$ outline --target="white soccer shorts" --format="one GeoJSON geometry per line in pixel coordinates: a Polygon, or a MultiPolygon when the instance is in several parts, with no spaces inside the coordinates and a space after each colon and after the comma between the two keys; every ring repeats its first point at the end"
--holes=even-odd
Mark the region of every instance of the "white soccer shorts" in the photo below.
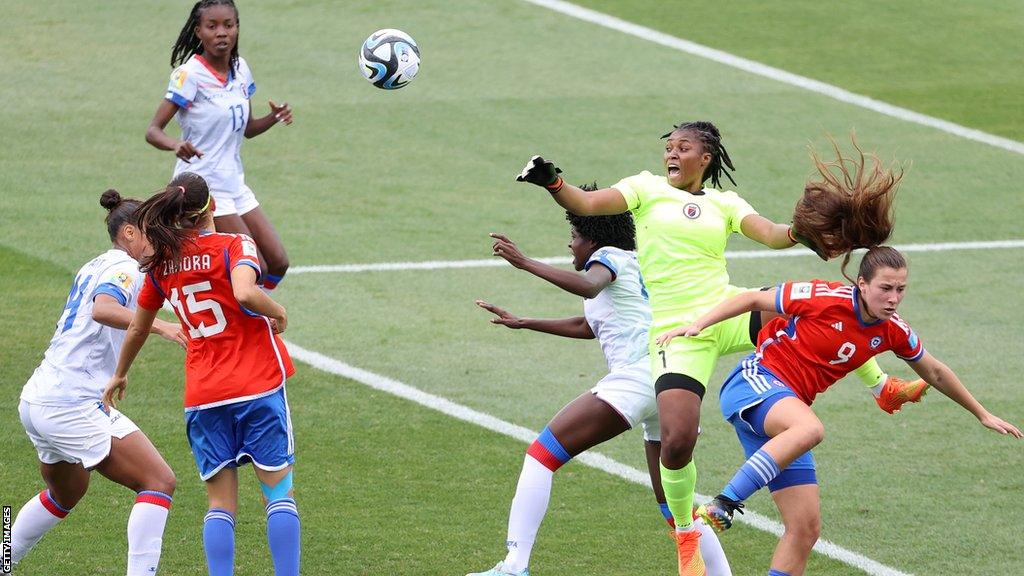
{"type": "Polygon", "coordinates": [[[644,440],[660,442],[660,424],[654,388],[651,378],[650,363],[648,356],[644,357],[630,365],[614,370],[600,380],[590,391],[597,397],[608,404],[628,422],[632,429],[641,424],[644,434],[644,440]]]}
{"type": "Polygon", "coordinates": [[[108,416],[102,409],[102,404],[96,401],[81,404],[56,406],[33,404],[22,400],[19,404],[19,414],[26,432],[37,451],[41,463],[52,464],[59,462],[80,463],[87,469],[94,468],[109,455],[112,436],[120,439],[140,429],[135,423],[112,407],[108,416]]]}
{"type": "Polygon", "coordinates": [[[213,190],[211,192],[216,203],[214,213],[214,217],[236,214],[240,216],[249,212],[258,207],[259,203],[256,198],[252,190],[243,182],[235,193],[213,190]]]}

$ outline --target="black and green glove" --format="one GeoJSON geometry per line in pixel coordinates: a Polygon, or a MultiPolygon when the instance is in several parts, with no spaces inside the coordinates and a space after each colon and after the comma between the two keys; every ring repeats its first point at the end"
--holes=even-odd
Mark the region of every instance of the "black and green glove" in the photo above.
{"type": "Polygon", "coordinates": [[[826,261],[829,259],[827,254],[824,249],[816,245],[816,244],[806,237],[797,232],[793,226],[791,226],[788,231],[788,235],[791,241],[803,245],[811,250],[823,260],[826,261]]]}
{"type": "Polygon", "coordinates": [[[540,156],[533,156],[516,179],[518,182],[528,182],[545,188],[550,192],[554,193],[561,189],[563,185],[563,180],[559,175],[562,171],[551,162],[545,160],[540,156]]]}

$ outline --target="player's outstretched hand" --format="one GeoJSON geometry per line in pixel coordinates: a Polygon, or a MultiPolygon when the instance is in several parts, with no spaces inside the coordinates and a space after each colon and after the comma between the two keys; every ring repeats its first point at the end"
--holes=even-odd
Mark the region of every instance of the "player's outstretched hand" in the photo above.
{"type": "Polygon", "coordinates": [[[200,150],[196,149],[190,141],[186,140],[180,140],[174,147],[174,152],[177,157],[189,164],[192,157],[202,158],[204,154],[200,150]]]}
{"type": "Polygon", "coordinates": [[[293,120],[292,115],[292,110],[287,102],[278,106],[274,101],[269,100],[269,105],[273,114],[277,122],[282,122],[287,125],[291,124],[293,120]]]}
{"type": "Polygon", "coordinates": [[[813,251],[820,258],[825,261],[829,260],[829,255],[823,248],[818,246],[808,238],[797,231],[792,225],[788,232],[791,241],[795,243],[801,244],[813,251]]]}
{"type": "Polygon", "coordinates": [[[532,157],[515,180],[522,182],[528,182],[545,188],[554,192],[561,188],[562,180],[560,176],[561,170],[555,166],[552,162],[545,160],[540,155],[532,157]]]}
{"type": "Polygon", "coordinates": [[[982,425],[1003,435],[1010,435],[1016,438],[1020,438],[1024,437],[1024,433],[1022,433],[1020,429],[1013,425],[990,413],[986,413],[986,415],[979,419],[982,425]]]}
{"type": "Polygon", "coordinates": [[[678,336],[691,337],[697,336],[702,331],[693,325],[689,325],[665,332],[658,336],[655,343],[660,347],[665,347],[674,338],[678,336]]]}
{"type": "Polygon", "coordinates": [[[476,300],[475,303],[480,307],[494,314],[497,317],[489,319],[491,323],[496,324],[503,325],[513,329],[518,329],[522,327],[520,318],[496,306],[490,304],[482,300],[476,300]]]}
{"type": "Polygon", "coordinates": [[[102,401],[104,406],[104,410],[109,414],[111,408],[116,408],[116,402],[124,399],[127,382],[127,378],[114,375],[109,382],[104,391],[102,397],[102,401]]]}
{"type": "Polygon", "coordinates": [[[528,259],[518,248],[513,241],[501,234],[495,233],[490,233],[489,236],[495,240],[492,246],[492,255],[501,257],[517,268],[523,268],[528,259]]]}

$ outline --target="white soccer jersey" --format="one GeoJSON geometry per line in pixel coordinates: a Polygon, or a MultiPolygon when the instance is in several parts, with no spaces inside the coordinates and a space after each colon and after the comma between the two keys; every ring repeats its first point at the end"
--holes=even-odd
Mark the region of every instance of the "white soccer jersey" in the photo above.
{"type": "Polygon", "coordinates": [[[610,371],[632,364],[648,354],[648,332],[651,316],[647,293],[641,276],[636,253],[613,247],[602,247],[594,252],[584,267],[588,270],[596,262],[606,266],[614,275],[613,281],[594,298],[584,300],[584,313],[587,321],[600,343],[610,371]]]}
{"type": "Polygon", "coordinates": [[[110,295],[127,308],[134,309],[143,280],[137,262],[122,250],[112,249],[95,258],[82,267],[75,278],[65,306],[43,360],[23,389],[20,397],[29,403],[45,405],[64,405],[99,399],[115,369],[125,332],[96,322],[92,319],[93,299],[100,294],[110,295]]]}
{"type": "Polygon", "coordinates": [[[244,58],[238,57],[238,69],[225,78],[209,66],[201,55],[194,55],[172,72],[165,98],[180,107],[176,115],[182,130],[182,136],[204,154],[202,158],[192,158],[189,163],[179,159],[175,166],[174,175],[187,171],[196,173],[203,177],[212,191],[235,194],[242,184],[242,168],[240,149],[250,112],[250,99],[257,89],[250,70],[244,58]]]}

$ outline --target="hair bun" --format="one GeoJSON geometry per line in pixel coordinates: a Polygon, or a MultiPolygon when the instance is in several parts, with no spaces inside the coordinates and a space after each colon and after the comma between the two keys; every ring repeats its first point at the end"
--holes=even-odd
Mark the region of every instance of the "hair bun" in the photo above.
{"type": "Polygon", "coordinates": [[[119,192],[114,189],[107,189],[101,196],[99,204],[109,211],[114,209],[122,202],[122,198],[119,192]]]}

